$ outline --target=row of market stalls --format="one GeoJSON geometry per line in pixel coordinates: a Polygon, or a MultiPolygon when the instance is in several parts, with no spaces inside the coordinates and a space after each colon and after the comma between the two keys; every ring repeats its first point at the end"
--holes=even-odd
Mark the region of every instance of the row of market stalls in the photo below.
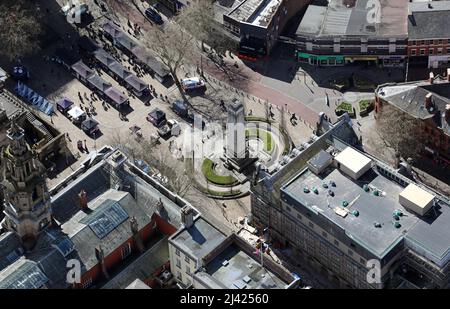
{"type": "Polygon", "coordinates": [[[127,55],[134,58],[139,64],[145,67],[154,73],[154,76],[159,82],[164,83],[170,79],[170,75],[168,69],[159,61],[152,54],[149,50],[141,46],[133,40],[116,25],[113,22],[109,21],[102,26],[103,32],[108,39],[110,40],[127,55]]]}
{"type": "Polygon", "coordinates": [[[126,88],[131,90],[136,96],[141,97],[150,94],[149,85],[143,81],[134,74],[128,70],[121,64],[112,57],[109,53],[104,50],[99,48],[93,54],[94,59],[99,63],[106,72],[118,81],[123,83],[126,88]]]}
{"type": "Polygon", "coordinates": [[[26,102],[31,105],[38,110],[48,115],[52,115],[54,111],[53,103],[50,102],[33,90],[23,83],[18,81],[15,87],[15,92],[26,102]]]}
{"type": "Polygon", "coordinates": [[[92,118],[88,118],[85,112],[79,107],[74,104],[74,102],[67,98],[64,98],[57,102],[57,109],[63,114],[70,118],[75,125],[80,126],[83,131],[87,134],[91,136],[95,134],[99,131],[99,124],[96,120],[92,118]]]}
{"type": "Polygon", "coordinates": [[[98,75],[85,64],[80,60],[71,66],[72,71],[75,76],[83,83],[88,86],[91,90],[96,91],[97,94],[119,109],[124,108],[129,105],[129,98],[98,75]]]}

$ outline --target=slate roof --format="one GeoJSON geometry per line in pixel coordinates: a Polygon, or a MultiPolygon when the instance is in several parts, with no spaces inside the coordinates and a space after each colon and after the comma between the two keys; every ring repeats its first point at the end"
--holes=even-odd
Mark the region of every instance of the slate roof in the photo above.
{"type": "Polygon", "coordinates": [[[431,8],[428,7],[428,2],[423,2],[409,3],[409,8],[413,15],[408,20],[408,34],[410,40],[433,39],[439,39],[450,38],[450,1],[433,1],[431,4],[431,8]]]}
{"type": "Polygon", "coordinates": [[[382,85],[377,89],[377,93],[380,98],[386,101],[412,116],[421,119],[433,119],[437,126],[443,130],[446,134],[450,135],[450,123],[445,120],[445,115],[446,107],[450,102],[450,83],[439,77],[437,77],[432,85],[428,81],[401,83],[403,84],[390,84],[382,85]],[[426,97],[430,92],[432,96],[433,109],[427,110],[425,106],[426,97]]]}
{"type": "Polygon", "coordinates": [[[110,189],[94,201],[88,204],[89,210],[87,213],[81,210],[71,218],[71,220],[62,225],[62,229],[70,238],[73,243],[80,260],[86,269],[90,269],[98,263],[95,253],[95,248],[101,247],[104,252],[104,256],[108,255],[132,237],[129,220],[132,216],[136,217],[139,227],[142,228],[151,222],[151,217],[135,204],[137,203],[130,194],[126,192],[110,189]],[[116,209],[109,208],[107,204],[111,202],[116,202],[121,212],[122,211],[126,214],[118,220],[114,220],[110,215],[114,213],[116,209]]]}

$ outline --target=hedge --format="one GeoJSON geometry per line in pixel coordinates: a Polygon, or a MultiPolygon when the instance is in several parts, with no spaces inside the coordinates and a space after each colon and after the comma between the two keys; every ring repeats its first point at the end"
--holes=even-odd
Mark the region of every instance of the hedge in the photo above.
{"type": "Polygon", "coordinates": [[[226,176],[219,175],[215,173],[214,169],[215,167],[215,163],[211,160],[207,158],[203,160],[202,167],[202,172],[206,179],[210,182],[214,184],[224,186],[228,186],[236,184],[238,181],[236,178],[230,175],[226,176]]]}

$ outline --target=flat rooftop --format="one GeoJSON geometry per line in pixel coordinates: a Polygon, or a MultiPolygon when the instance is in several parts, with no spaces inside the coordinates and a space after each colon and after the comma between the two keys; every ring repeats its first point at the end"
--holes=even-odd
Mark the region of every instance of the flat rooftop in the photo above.
{"type": "Polygon", "coordinates": [[[260,263],[254,257],[249,255],[240,249],[237,245],[233,243],[220,254],[211,261],[210,261],[206,267],[206,273],[211,276],[213,281],[219,282],[227,288],[232,289],[282,289],[287,285],[282,280],[265,268],[261,267],[260,263]],[[229,263],[224,263],[226,261],[229,263]]]}
{"type": "Polygon", "coordinates": [[[221,232],[202,218],[198,217],[194,222],[192,226],[188,228],[184,228],[172,237],[171,240],[177,244],[182,250],[199,259],[203,258],[225,240],[226,236],[221,232]]]}
{"type": "Polygon", "coordinates": [[[450,26],[450,1],[431,1],[431,7],[428,6],[428,2],[417,2],[409,3],[409,11],[413,14],[408,20],[408,31],[410,40],[431,39],[443,39],[448,38],[450,26]]]}
{"type": "Polygon", "coordinates": [[[328,6],[312,5],[309,6],[297,30],[297,35],[302,36],[327,37],[352,36],[361,37],[406,37],[408,28],[407,23],[407,10],[408,0],[380,0],[380,12],[378,18],[368,18],[369,10],[365,7],[373,7],[368,0],[349,1],[341,0],[330,0],[328,6]],[[354,2],[354,5],[345,5],[349,2],[354,2]]]}
{"type": "Polygon", "coordinates": [[[323,216],[336,225],[343,229],[348,236],[374,254],[381,258],[396,244],[402,239],[404,234],[420,220],[413,214],[408,212],[398,201],[398,197],[403,187],[379,174],[371,169],[356,181],[351,179],[331,165],[324,173],[318,176],[309,171],[305,170],[282,188],[282,192],[314,212],[323,216]],[[393,214],[397,209],[406,215],[400,217],[401,228],[395,228],[393,214]],[[318,188],[318,195],[311,190],[308,194],[303,191],[304,187],[313,188],[318,188]],[[345,218],[335,212],[335,208],[348,212],[345,218]],[[330,186],[327,190],[322,187],[323,183],[329,184],[331,180],[335,183],[336,187],[330,186]],[[368,193],[363,188],[364,183],[372,188],[368,193]],[[328,190],[334,191],[334,197],[328,196],[328,190]],[[375,189],[382,192],[378,197],[374,193],[375,189]],[[380,223],[381,227],[375,227],[373,223],[380,223]],[[348,203],[348,207],[343,207],[344,200],[348,203]],[[352,211],[358,211],[358,216],[353,215],[352,211]]]}
{"type": "Polygon", "coordinates": [[[282,2],[282,0],[242,0],[240,4],[233,9],[228,15],[230,17],[238,21],[252,24],[256,26],[266,27],[269,23],[279,6],[282,2]]]}

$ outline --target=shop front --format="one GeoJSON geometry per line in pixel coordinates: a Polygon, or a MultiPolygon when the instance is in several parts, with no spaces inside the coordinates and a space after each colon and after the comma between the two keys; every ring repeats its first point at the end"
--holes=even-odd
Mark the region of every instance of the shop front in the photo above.
{"type": "Polygon", "coordinates": [[[379,65],[385,67],[403,67],[405,64],[405,56],[379,56],[379,65]]]}
{"type": "Polygon", "coordinates": [[[315,55],[304,53],[298,52],[297,57],[299,62],[307,63],[316,66],[341,66],[345,64],[343,56],[331,56],[315,55]]]}
{"type": "Polygon", "coordinates": [[[437,55],[431,56],[430,54],[428,61],[428,68],[435,68],[450,67],[450,55],[437,55]]]}
{"type": "Polygon", "coordinates": [[[378,57],[376,56],[347,56],[343,59],[345,59],[345,63],[352,64],[361,63],[365,63],[368,65],[377,65],[378,63],[378,57]]]}

